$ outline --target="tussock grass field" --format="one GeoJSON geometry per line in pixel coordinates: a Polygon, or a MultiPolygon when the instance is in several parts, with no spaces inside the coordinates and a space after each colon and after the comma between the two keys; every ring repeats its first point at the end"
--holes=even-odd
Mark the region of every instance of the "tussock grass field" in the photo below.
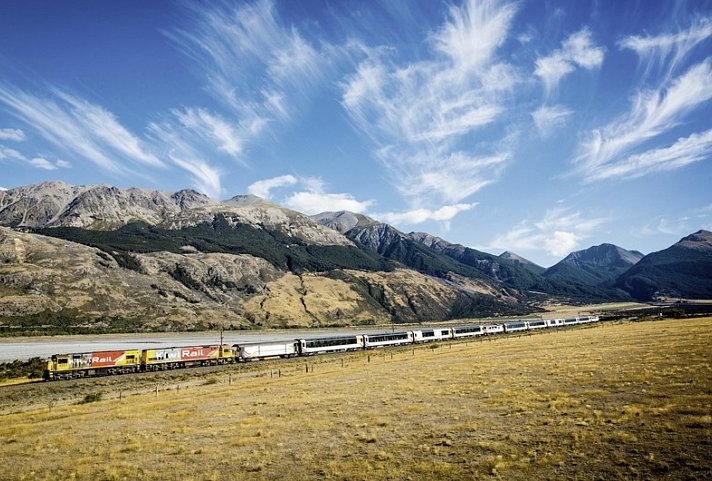
{"type": "MultiPolygon", "coordinates": [[[[515,480],[712,479],[712,318],[595,325],[532,335],[336,355],[260,365],[251,370],[207,374],[203,383],[186,388],[55,407],[0,416],[0,478],[8,480],[168,480],[315,480],[443,480],[498,479],[515,480]]],[[[86,382],[75,389],[92,390],[86,382]]]]}

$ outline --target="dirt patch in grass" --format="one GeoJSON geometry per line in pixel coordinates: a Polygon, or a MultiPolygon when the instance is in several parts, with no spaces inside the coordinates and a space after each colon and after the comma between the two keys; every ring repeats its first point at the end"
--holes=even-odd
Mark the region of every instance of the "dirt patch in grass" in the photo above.
{"type": "MultiPolygon", "coordinates": [[[[147,392],[83,404],[58,405],[0,417],[0,456],[5,480],[56,479],[311,480],[315,479],[372,480],[505,479],[509,480],[712,479],[712,318],[598,325],[558,332],[416,348],[376,351],[252,365],[233,370],[197,374],[194,383],[171,389],[148,390],[156,378],[124,376],[123,381],[147,392]]],[[[49,383],[64,400],[81,398],[88,392],[112,391],[107,379],[75,384],[49,383]]],[[[177,384],[191,379],[171,378],[177,384]]]]}

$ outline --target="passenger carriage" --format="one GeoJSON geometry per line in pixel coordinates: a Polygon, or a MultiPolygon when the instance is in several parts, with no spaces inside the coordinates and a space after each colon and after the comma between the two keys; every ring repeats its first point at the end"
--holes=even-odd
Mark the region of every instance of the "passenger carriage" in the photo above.
{"type": "Polygon", "coordinates": [[[364,343],[364,347],[368,349],[385,346],[396,345],[410,344],[414,342],[414,335],[412,331],[408,331],[404,332],[380,334],[363,335],[364,343]]]}
{"type": "Polygon", "coordinates": [[[485,332],[487,335],[500,334],[505,332],[505,328],[503,324],[491,324],[493,325],[488,325],[484,326],[485,332]]]}
{"type": "Polygon", "coordinates": [[[485,334],[485,326],[477,325],[471,325],[467,326],[452,327],[453,337],[454,338],[471,337],[476,336],[480,336],[485,334]]]}
{"type": "Polygon", "coordinates": [[[546,321],[547,325],[547,327],[560,327],[564,325],[564,319],[551,319],[546,321]]]}
{"type": "Polygon", "coordinates": [[[527,325],[528,329],[533,330],[546,328],[548,327],[547,322],[546,320],[530,320],[532,321],[527,321],[527,325]]]}
{"type": "Polygon", "coordinates": [[[311,355],[321,353],[356,350],[364,348],[364,336],[359,335],[345,336],[305,339],[300,339],[296,341],[297,348],[300,355],[311,355]]]}
{"type": "Polygon", "coordinates": [[[527,323],[523,321],[516,321],[518,322],[505,323],[504,326],[504,331],[507,333],[526,331],[528,328],[527,323]]]}
{"type": "Polygon", "coordinates": [[[429,342],[441,340],[447,340],[452,338],[452,329],[448,328],[445,329],[441,328],[432,329],[418,330],[413,331],[413,338],[414,342],[418,343],[423,342],[429,342]]]}

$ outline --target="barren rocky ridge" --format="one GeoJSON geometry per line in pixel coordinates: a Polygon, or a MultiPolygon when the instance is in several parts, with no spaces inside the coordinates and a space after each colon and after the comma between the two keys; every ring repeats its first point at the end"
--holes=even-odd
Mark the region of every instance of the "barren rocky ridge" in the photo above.
{"type": "MultiPolygon", "coordinates": [[[[0,329],[6,332],[24,332],[38,328],[74,333],[76,329],[131,330],[326,326],[428,321],[475,316],[475,317],[532,313],[544,302],[626,298],[628,284],[647,295],[655,294],[655,280],[639,280],[647,271],[612,288],[616,275],[632,266],[643,255],[607,245],[571,254],[564,279],[538,274],[517,255],[494,256],[423,233],[406,233],[357,213],[334,212],[308,217],[253,196],[236,196],[220,203],[190,189],[169,193],[134,188],[122,189],[110,186],[71,186],[62,182],[49,182],[0,191],[0,247],[0,329]],[[639,290],[641,281],[647,287],[652,281],[653,289],[639,290]]],[[[704,272],[711,252],[709,232],[701,231],[677,244],[676,258],[694,253],[703,280],[712,276],[704,272]]]]}

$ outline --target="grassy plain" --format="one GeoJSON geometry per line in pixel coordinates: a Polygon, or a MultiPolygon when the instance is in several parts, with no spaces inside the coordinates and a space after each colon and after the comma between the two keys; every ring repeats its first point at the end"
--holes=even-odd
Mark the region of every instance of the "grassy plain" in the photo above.
{"type": "MultiPolygon", "coordinates": [[[[61,405],[0,416],[0,477],[9,480],[132,480],[153,479],[210,480],[315,480],[441,480],[498,479],[515,480],[712,479],[712,318],[608,324],[524,336],[337,355],[252,365],[251,368],[207,374],[203,382],[187,387],[82,404],[61,405]]],[[[73,386],[79,397],[99,388],[86,382],[73,386]]]]}

